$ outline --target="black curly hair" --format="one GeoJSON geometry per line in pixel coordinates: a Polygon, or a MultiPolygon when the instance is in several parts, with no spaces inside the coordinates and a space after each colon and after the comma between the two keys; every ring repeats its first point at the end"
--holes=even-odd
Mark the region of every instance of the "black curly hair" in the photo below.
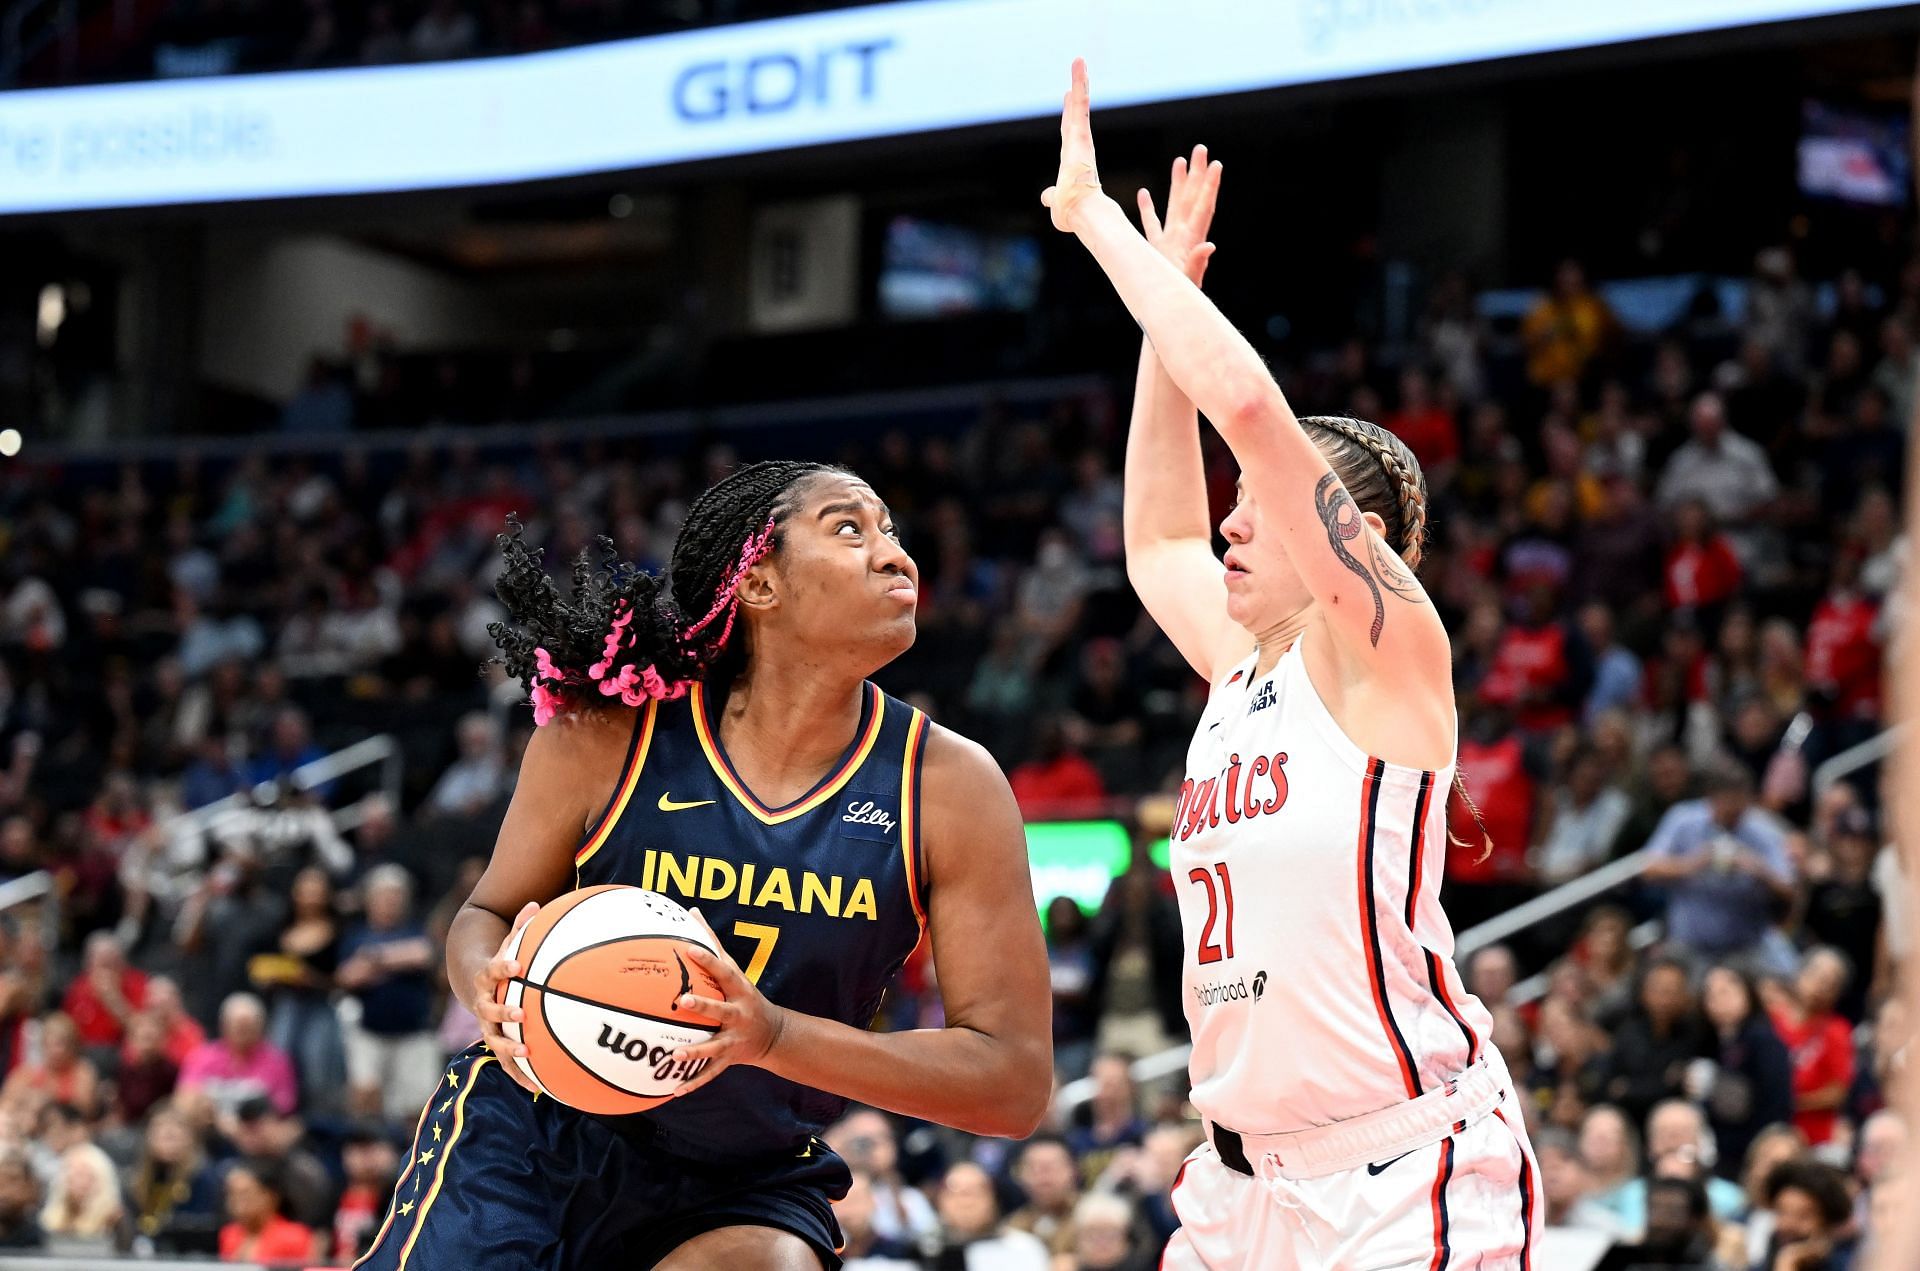
{"type": "Polygon", "coordinates": [[[635,706],[649,698],[678,698],[693,681],[727,681],[744,666],[744,649],[733,639],[736,584],[746,569],[778,548],[780,523],[793,511],[796,493],[816,474],[852,475],[839,466],[806,461],[769,461],[746,465],[710,487],[695,500],[680,527],[664,577],[652,575],[620,559],[612,541],[602,536],[573,562],[571,595],[564,595],[542,566],[543,551],[525,544],[521,522],[513,516],[497,541],[505,564],[494,588],[513,620],[488,626],[508,674],[522,682],[535,703],[536,722],[613,697],[635,706]]]}

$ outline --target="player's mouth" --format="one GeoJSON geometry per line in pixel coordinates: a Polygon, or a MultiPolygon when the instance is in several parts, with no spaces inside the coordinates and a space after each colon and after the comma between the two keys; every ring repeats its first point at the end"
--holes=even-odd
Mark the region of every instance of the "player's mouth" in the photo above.
{"type": "Polygon", "coordinates": [[[893,581],[886,589],[886,595],[910,606],[917,604],[917,587],[911,579],[900,577],[893,581]]]}
{"type": "Polygon", "coordinates": [[[1225,581],[1230,584],[1247,577],[1250,573],[1243,562],[1230,550],[1224,557],[1225,573],[1225,581]]]}

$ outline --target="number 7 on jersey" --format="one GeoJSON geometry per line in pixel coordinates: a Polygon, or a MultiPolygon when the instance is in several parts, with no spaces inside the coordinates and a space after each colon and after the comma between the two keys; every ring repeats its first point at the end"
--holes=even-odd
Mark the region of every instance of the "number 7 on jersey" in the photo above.
{"type": "Polygon", "coordinates": [[[1203,965],[1234,957],[1233,916],[1233,895],[1229,871],[1226,862],[1218,862],[1211,871],[1197,866],[1188,872],[1189,880],[1202,886],[1207,894],[1208,914],[1199,939],[1198,960],[1203,965]],[[1222,928],[1225,953],[1215,937],[1216,926],[1222,928]],[[1219,881],[1216,889],[1214,878],[1216,873],[1219,881]],[[1224,923],[1220,919],[1224,907],[1224,923]]]}

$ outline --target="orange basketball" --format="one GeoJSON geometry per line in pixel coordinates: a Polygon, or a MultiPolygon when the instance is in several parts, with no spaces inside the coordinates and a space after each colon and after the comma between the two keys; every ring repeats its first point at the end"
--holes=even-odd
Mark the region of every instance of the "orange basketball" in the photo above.
{"type": "Polygon", "coordinates": [[[521,974],[501,984],[498,1001],[525,1010],[524,1021],[503,1024],[503,1033],[526,1046],[529,1054],[514,1061],[545,1093],[590,1114],[623,1114],[643,1111],[671,1099],[706,1067],[708,1060],[675,1061],[674,1050],[712,1036],[718,1022],[674,1005],[688,991],[716,999],[724,996],[715,980],[683,956],[690,945],[714,950],[708,929],[685,908],[665,896],[635,887],[610,885],[572,891],[544,906],[507,947],[507,956],[521,964],[521,974]]]}

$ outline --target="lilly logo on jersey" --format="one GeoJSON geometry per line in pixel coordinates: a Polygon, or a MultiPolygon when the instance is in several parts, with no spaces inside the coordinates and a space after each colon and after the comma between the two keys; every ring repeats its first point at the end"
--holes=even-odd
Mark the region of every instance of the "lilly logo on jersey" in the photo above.
{"type": "Polygon", "coordinates": [[[675,1060],[672,1056],[674,1048],[658,1044],[650,1048],[644,1038],[629,1038],[623,1030],[616,1032],[611,1025],[603,1023],[597,1043],[600,1047],[621,1055],[629,1061],[651,1067],[656,1080],[690,1080],[711,1063],[710,1059],[675,1060]]]}
{"type": "Polygon", "coordinates": [[[842,818],[843,823],[862,825],[872,825],[881,827],[884,832],[890,832],[895,826],[895,820],[872,801],[851,802],[842,818]]]}
{"type": "Polygon", "coordinates": [[[1286,751],[1271,756],[1257,755],[1245,766],[1241,754],[1230,754],[1227,766],[1215,777],[1197,781],[1190,777],[1181,785],[1170,837],[1183,842],[1204,829],[1219,827],[1223,817],[1229,824],[1279,812],[1288,799],[1289,785],[1283,766],[1289,761],[1286,751]]]}

